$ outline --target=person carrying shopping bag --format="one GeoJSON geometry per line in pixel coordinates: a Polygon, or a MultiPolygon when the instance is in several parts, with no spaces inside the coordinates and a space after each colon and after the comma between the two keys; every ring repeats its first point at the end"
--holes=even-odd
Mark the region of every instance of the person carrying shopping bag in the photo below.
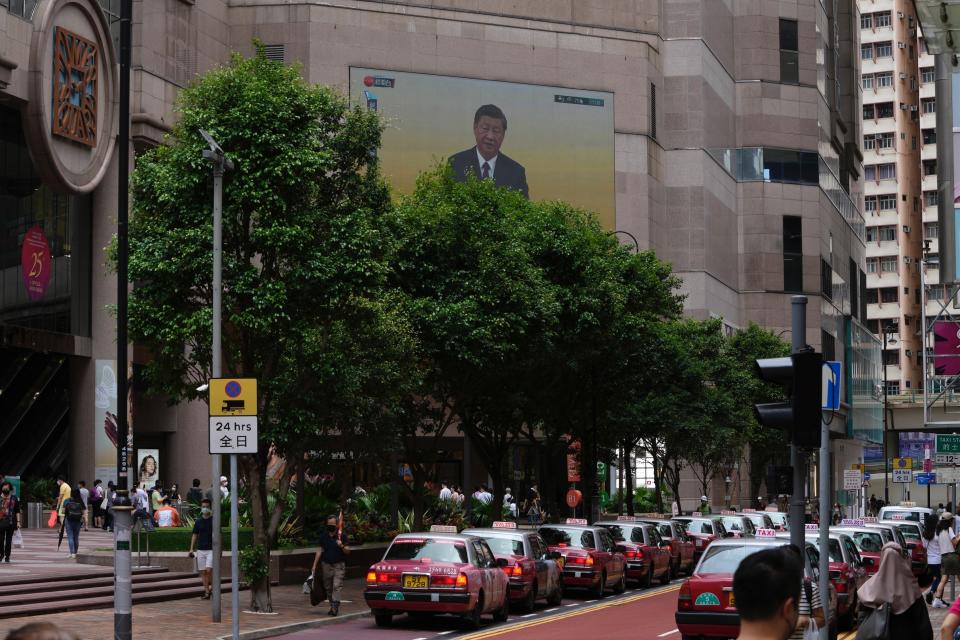
{"type": "Polygon", "coordinates": [[[21,518],[19,500],[13,492],[12,483],[5,481],[0,486],[0,560],[9,563],[15,535],[19,533],[21,518]]]}
{"type": "Polygon", "coordinates": [[[913,640],[933,640],[932,628],[924,598],[911,569],[910,561],[898,544],[890,542],[882,547],[880,567],[877,572],[858,589],[857,593],[860,603],[870,611],[856,633],[856,640],[897,640],[903,638],[913,640]]]}

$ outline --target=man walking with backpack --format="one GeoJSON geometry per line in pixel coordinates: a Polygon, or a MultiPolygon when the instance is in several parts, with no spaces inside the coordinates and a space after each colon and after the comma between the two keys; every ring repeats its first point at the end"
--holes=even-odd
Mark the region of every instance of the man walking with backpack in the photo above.
{"type": "Polygon", "coordinates": [[[83,523],[84,517],[86,512],[80,492],[78,488],[74,488],[69,498],[67,498],[63,505],[64,517],[64,524],[68,538],[69,558],[76,558],[79,544],[79,533],[83,523]]]}

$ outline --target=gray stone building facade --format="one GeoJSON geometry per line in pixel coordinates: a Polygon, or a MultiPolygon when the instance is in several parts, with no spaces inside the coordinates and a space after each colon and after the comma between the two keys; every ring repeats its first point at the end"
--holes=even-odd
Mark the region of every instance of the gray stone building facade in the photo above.
{"type": "MultiPolygon", "coordinates": [[[[633,235],[641,249],[652,248],[683,278],[688,315],[721,318],[731,331],[754,322],[778,332],[789,330],[789,295],[808,294],[808,343],[848,365],[846,401],[864,416],[835,430],[863,437],[879,428],[871,389],[879,376],[879,350],[865,333],[865,290],[859,59],[859,18],[854,0],[300,0],[138,0],[134,2],[131,153],[161,143],[173,120],[177,92],[195,76],[225,62],[232,50],[251,54],[255,37],[266,44],[269,56],[300,65],[307,80],[349,90],[350,69],[359,67],[612,93],[615,229],[633,235]]],[[[115,230],[116,163],[123,154],[111,148],[116,124],[104,115],[116,100],[115,83],[100,82],[97,143],[83,148],[51,131],[46,85],[57,72],[49,54],[60,25],[97,46],[103,78],[115,74],[118,0],[1,0],[0,9],[0,165],[0,370],[11,392],[0,399],[0,438],[28,441],[24,429],[45,433],[38,451],[0,459],[12,472],[37,473],[67,466],[72,477],[90,479],[109,464],[97,458],[97,443],[109,429],[111,359],[115,357],[115,322],[107,307],[115,301],[116,280],[105,266],[105,250],[115,230]],[[35,300],[21,257],[27,233],[39,225],[53,254],[53,279],[35,300]],[[62,163],[90,164],[71,179],[62,163]]],[[[137,448],[159,452],[162,477],[181,482],[208,475],[204,406],[168,407],[135,391],[133,418],[137,448]]]]}

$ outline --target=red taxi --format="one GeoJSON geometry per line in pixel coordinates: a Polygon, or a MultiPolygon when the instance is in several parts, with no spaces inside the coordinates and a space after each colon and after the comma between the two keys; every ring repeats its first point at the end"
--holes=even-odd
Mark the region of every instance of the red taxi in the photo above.
{"type": "Polygon", "coordinates": [[[649,587],[653,579],[658,578],[662,584],[668,584],[672,578],[672,570],[671,553],[662,539],[654,525],[637,521],[634,517],[625,516],[613,521],[597,521],[594,526],[601,526],[608,530],[616,543],[624,548],[623,554],[625,558],[627,579],[634,581],[645,587],[649,587]]]}
{"type": "Polygon", "coordinates": [[[724,527],[731,535],[731,537],[754,537],[757,528],[749,517],[742,514],[738,514],[734,511],[726,511],[721,511],[721,517],[724,527]]]}
{"type": "MultiPolygon", "coordinates": [[[[681,638],[737,638],[740,622],[733,591],[733,576],[743,559],[752,554],[762,550],[784,545],[788,541],[768,535],[761,537],[718,540],[712,543],[701,558],[692,575],[683,582],[679,591],[675,619],[681,638]]],[[[816,582],[819,574],[817,563],[820,556],[808,541],[804,557],[805,579],[816,582]]],[[[831,603],[830,612],[836,612],[834,591],[831,587],[827,600],[831,603]]],[[[827,625],[831,632],[837,622],[832,616],[827,625]]],[[[766,533],[774,530],[760,530],[766,533]]]]}
{"type": "Polygon", "coordinates": [[[749,509],[745,509],[744,511],[736,513],[747,518],[753,523],[755,529],[767,529],[782,530],[782,527],[778,526],[771,517],[769,513],[749,509]]]}
{"type": "MultiPolygon", "coordinates": [[[[843,630],[851,629],[857,617],[859,606],[857,591],[867,579],[862,560],[855,543],[848,534],[834,531],[831,527],[829,535],[829,578],[837,593],[839,626],[843,630]]],[[[806,542],[814,545],[819,549],[819,530],[806,529],[806,542]]],[[[789,534],[777,534],[781,539],[789,539],[789,534]]]]}
{"type": "Polygon", "coordinates": [[[496,557],[505,559],[508,564],[502,568],[509,580],[509,595],[511,604],[519,605],[524,611],[533,611],[537,599],[545,599],[548,605],[559,605],[563,599],[562,558],[560,553],[548,550],[547,544],[537,532],[528,530],[519,530],[515,522],[494,522],[492,528],[476,528],[463,530],[462,534],[475,536],[484,540],[496,557]]]}
{"type": "Polygon", "coordinates": [[[691,573],[695,563],[694,557],[695,551],[694,542],[688,537],[682,524],[671,520],[643,520],[648,523],[656,526],[660,535],[666,542],[672,558],[672,572],[674,576],[678,576],[682,573],[691,573]]]}
{"type": "Polygon", "coordinates": [[[539,533],[548,545],[549,550],[559,552],[563,557],[563,588],[588,589],[594,597],[602,598],[607,588],[612,588],[615,593],[622,593],[626,587],[626,562],[623,554],[624,548],[616,545],[610,533],[605,528],[597,526],[588,526],[586,520],[576,519],[567,519],[566,523],[540,526],[539,533]]]}
{"type": "Polygon", "coordinates": [[[927,569],[927,553],[926,548],[923,544],[922,533],[922,525],[915,521],[897,518],[889,520],[880,520],[879,524],[892,524],[899,530],[903,537],[906,545],[905,548],[909,550],[912,570],[915,576],[923,575],[927,569]]]}
{"type": "Polygon", "coordinates": [[[478,537],[456,534],[456,527],[434,526],[430,532],[402,534],[395,537],[381,561],[371,566],[367,574],[364,596],[378,626],[390,626],[393,616],[403,613],[414,614],[452,614],[462,617],[472,629],[478,627],[483,614],[491,613],[495,621],[505,621],[509,614],[508,579],[503,570],[508,561],[495,558],[487,543],[478,537]]]}
{"type": "Polygon", "coordinates": [[[777,531],[789,531],[789,521],[788,514],[780,511],[766,511],[762,512],[772,520],[774,527],[777,531]]]}
{"type": "Polygon", "coordinates": [[[842,522],[840,527],[831,527],[831,531],[848,534],[854,542],[860,554],[865,573],[869,576],[875,574],[879,568],[881,553],[884,542],[880,531],[864,526],[845,526],[842,522]]]}
{"type": "Polygon", "coordinates": [[[699,558],[712,541],[730,537],[724,525],[720,516],[711,516],[679,516],[672,519],[681,523],[685,528],[686,533],[693,539],[695,546],[695,558],[699,558]]]}

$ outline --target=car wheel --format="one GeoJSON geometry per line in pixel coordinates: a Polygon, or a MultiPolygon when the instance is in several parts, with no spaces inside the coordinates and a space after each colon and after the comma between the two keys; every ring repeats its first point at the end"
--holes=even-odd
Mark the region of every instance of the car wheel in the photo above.
{"type": "Polygon", "coordinates": [[[674,576],[679,576],[681,572],[681,563],[679,557],[675,561],[671,560],[671,571],[674,576]]]}
{"type": "Polygon", "coordinates": [[[465,616],[466,626],[470,629],[475,630],[480,628],[481,624],[481,618],[484,604],[483,593],[480,592],[474,609],[465,616]]]}
{"type": "Polygon", "coordinates": [[[641,582],[641,586],[646,589],[651,587],[652,583],[653,575],[653,569],[651,565],[646,575],[641,582]]]}
{"type": "Polygon", "coordinates": [[[534,611],[535,603],[538,591],[538,585],[534,583],[529,593],[522,603],[521,608],[524,612],[528,613],[534,611]]]}
{"type": "Polygon", "coordinates": [[[614,594],[622,594],[626,589],[626,575],[625,570],[621,573],[621,577],[617,584],[614,588],[614,594]]]}
{"type": "Polygon", "coordinates": [[[547,603],[552,606],[557,606],[562,603],[563,595],[563,588],[562,581],[558,579],[557,585],[553,592],[547,597],[547,603]]]}
{"type": "MultiPolygon", "coordinates": [[[[505,593],[502,605],[498,611],[494,612],[493,619],[496,622],[505,622],[509,617],[509,599],[505,593]]],[[[532,592],[535,600],[536,590],[532,592]]]]}
{"type": "Polygon", "coordinates": [[[605,572],[601,574],[599,582],[597,586],[593,591],[592,594],[594,598],[599,599],[603,598],[604,596],[607,578],[606,574],[605,572]]]}
{"type": "Polygon", "coordinates": [[[374,613],[375,622],[378,627],[390,627],[392,624],[393,615],[389,613],[374,613]]]}
{"type": "Polygon", "coordinates": [[[669,584],[672,579],[672,566],[668,564],[667,569],[661,577],[661,585],[665,585],[669,584]]]}

